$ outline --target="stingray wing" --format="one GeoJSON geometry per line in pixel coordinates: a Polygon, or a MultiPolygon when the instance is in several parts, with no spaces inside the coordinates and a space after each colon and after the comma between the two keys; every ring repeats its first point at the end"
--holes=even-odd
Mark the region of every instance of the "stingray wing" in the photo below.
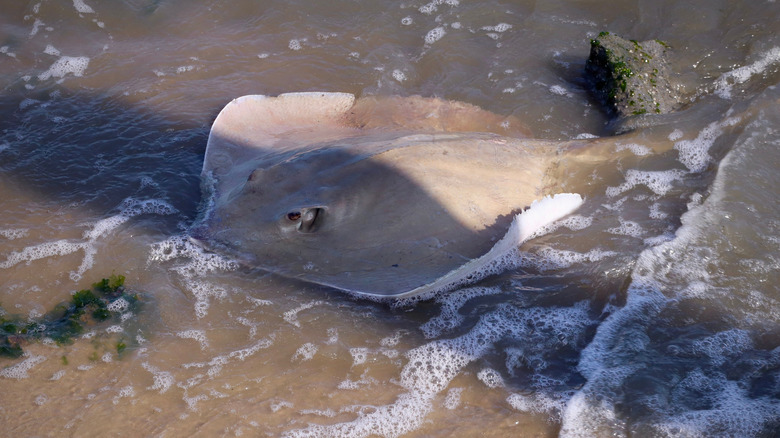
{"type": "Polygon", "coordinates": [[[345,115],[355,102],[354,95],[346,93],[334,93],[309,92],[305,93],[289,93],[274,97],[259,95],[247,95],[233,100],[223,108],[212,125],[205,154],[202,176],[213,178],[218,193],[233,187],[242,185],[250,173],[257,167],[267,167],[281,161],[312,144],[357,135],[357,130],[345,123],[345,115]]]}
{"type": "MultiPolygon", "coordinates": [[[[513,137],[525,137],[529,132],[517,119],[498,115],[466,103],[417,96],[405,97],[367,97],[356,100],[354,95],[347,93],[315,92],[286,93],[275,97],[260,95],[242,96],[228,103],[219,114],[212,125],[205,154],[202,176],[214,179],[218,193],[243,184],[250,173],[258,167],[267,168],[315,145],[358,136],[397,132],[490,132],[513,137]]],[[[369,155],[382,150],[353,151],[369,155]]]]}
{"type": "Polygon", "coordinates": [[[562,193],[543,198],[533,202],[528,210],[515,216],[506,234],[484,255],[467,262],[457,268],[425,285],[394,295],[379,295],[366,291],[352,291],[362,295],[373,296],[379,298],[400,298],[424,296],[434,293],[448,291],[467,284],[473,283],[490,275],[494,275],[502,272],[511,266],[511,260],[507,259],[522,243],[531,238],[544,234],[547,226],[575,211],[584,202],[579,194],[567,193],[562,193]]]}

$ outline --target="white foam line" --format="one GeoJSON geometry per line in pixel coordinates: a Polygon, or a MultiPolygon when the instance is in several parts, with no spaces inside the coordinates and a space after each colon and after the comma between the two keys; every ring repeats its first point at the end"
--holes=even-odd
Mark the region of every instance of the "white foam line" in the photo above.
{"type": "Polygon", "coordinates": [[[238,264],[234,261],[212,253],[206,253],[202,247],[191,242],[187,236],[173,236],[165,240],[154,244],[151,249],[148,262],[157,261],[165,261],[180,258],[190,258],[189,262],[171,269],[180,275],[196,299],[195,310],[197,318],[206,317],[209,306],[209,298],[223,298],[227,295],[227,291],[224,287],[199,280],[206,274],[221,271],[231,271],[237,269],[238,264]]]}
{"type": "MultiPolygon", "coordinates": [[[[397,383],[409,391],[400,395],[392,405],[372,406],[370,412],[350,422],[327,425],[312,424],[308,428],[287,432],[283,436],[296,437],[336,437],[399,436],[419,428],[433,409],[433,403],[439,393],[447,389],[451,381],[460,374],[463,368],[492,349],[495,342],[506,336],[529,339],[530,345],[542,345],[545,338],[563,339],[572,342],[584,332],[583,328],[591,322],[587,315],[587,302],[583,301],[570,308],[545,308],[519,309],[512,306],[502,306],[496,311],[482,315],[474,328],[466,334],[454,339],[435,340],[412,350],[407,353],[408,362],[404,367],[397,383]]],[[[485,371],[481,376],[490,383],[498,382],[495,371],[485,371]]],[[[346,407],[342,412],[350,410],[346,407]]]]}
{"type": "Polygon", "coordinates": [[[83,243],[74,243],[67,240],[59,240],[54,242],[49,242],[33,246],[25,247],[21,252],[12,252],[8,257],[6,261],[0,264],[0,268],[7,269],[23,261],[33,261],[52,256],[61,256],[70,254],[84,248],[87,244],[83,243]]]}
{"type": "Polygon", "coordinates": [[[696,138],[691,140],[682,140],[675,143],[674,148],[679,151],[679,156],[678,160],[688,168],[692,172],[700,172],[704,171],[711,160],[709,150],[718,138],[723,134],[726,127],[733,126],[737,124],[741,119],[737,117],[732,117],[724,120],[713,122],[699,132],[696,138]]]}
{"type": "Polygon", "coordinates": [[[50,66],[48,70],[38,75],[38,80],[47,80],[53,77],[58,78],[63,78],[68,74],[72,74],[77,77],[81,77],[89,64],[90,58],[86,57],[80,57],[62,56],[50,66]]]}
{"type": "Polygon", "coordinates": [[[29,377],[28,373],[32,368],[46,360],[45,356],[29,356],[28,358],[21,362],[0,370],[0,377],[15,379],[21,379],[29,377]]]}
{"type": "Polygon", "coordinates": [[[94,9],[93,9],[82,0],[73,0],[73,4],[75,9],[80,13],[85,14],[91,14],[95,13],[94,9]]]}
{"type": "MultiPolygon", "coordinates": [[[[669,262],[669,255],[695,246],[695,242],[715,223],[714,216],[722,217],[721,207],[726,191],[727,178],[723,172],[737,156],[739,144],[719,162],[719,170],[711,186],[709,197],[701,204],[689,204],[689,209],[680,218],[682,225],[676,231],[673,239],[645,250],[640,254],[632,271],[632,281],[626,293],[626,304],[609,315],[599,326],[591,342],[581,353],[578,369],[587,382],[571,399],[565,408],[560,436],[565,438],[616,435],[625,436],[625,425],[617,418],[619,409],[615,405],[627,377],[647,365],[642,360],[634,361],[633,357],[645,355],[649,350],[647,331],[670,304],[702,288],[697,278],[705,278],[709,275],[703,266],[680,266],[669,262]],[[664,295],[666,279],[680,269],[687,270],[685,277],[689,283],[685,289],[670,297],[664,295]]],[[[708,427],[716,419],[746,417],[734,414],[734,407],[750,402],[757,410],[749,410],[760,418],[752,424],[761,424],[760,420],[774,414],[776,419],[777,404],[770,408],[744,396],[744,389],[724,390],[718,397],[719,402],[715,408],[702,411],[689,410],[671,418],[672,422],[690,429],[692,436],[703,436],[700,427],[708,427]],[[736,400],[725,400],[733,396],[736,400]]],[[[722,348],[726,337],[733,338],[729,349],[749,348],[749,339],[735,330],[731,333],[723,332],[712,336],[707,340],[716,347],[708,347],[706,343],[694,344],[696,348],[722,348]]],[[[733,429],[723,429],[723,434],[731,436],[749,436],[743,433],[734,433],[733,429]]],[[[715,357],[709,359],[718,362],[720,351],[714,351],[715,357]]],[[[713,288],[709,285],[705,291],[709,296],[713,288]]],[[[728,382],[736,387],[739,382],[728,382]]],[[[719,129],[713,124],[712,132],[719,129]]],[[[751,424],[746,418],[743,424],[751,424]]]]}
{"type": "MultiPolygon", "coordinates": [[[[248,347],[242,349],[236,350],[224,355],[220,355],[213,358],[208,362],[204,363],[200,362],[183,364],[184,369],[195,368],[203,368],[208,367],[207,374],[209,378],[213,378],[220,374],[223,367],[235,359],[243,361],[247,358],[252,356],[259,351],[270,347],[274,342],[276,337],[275,333],[271,333],[268,337],[260,340],[248,347]]],[[[186,389],[190,386],[180,386],[186,389]]]]}
{"type": "Polygon", "coordinates": [[[29,262],[54,256],[62,256],[74,253],[80,250],[84,250],[84,255],[78,268],[70,273],[70,278],[74,281],[78,281],[81,277],[93,264],[97,251],[95,243],[100,238],[104,237],[134,216],[151,213],[160,215],[173,214],[177,210],[164,201],[154,200],[137,200],[133,198],[129,198],[122,201],[120,214],[95,222],[90,230],[86,231],[83,235],[83,241],[78,241],[62,239],[57,241],[44,243],[26,247],[20,251],[12,252],[4,262],[0,263],[0,269],[7,269],[22,262],[29,262]]]}
{"type": "Polygon", "coordinates": [[[715,82],[715,93],[720,97],[724,99],[731,99],[732,85],[741,84],[747,81],[753,76],[762,73],[771,65],[780,62],[780,47],[774,47],[766,53],[760,59],[749,65],[741,67],[723,74],[715,82]]]}
{"type": "Polygon", "coordinates": [[[288,311],[283,314],[283,319],[287,322],[295,326],[300,328],[301,325],[297,318],[298,313],[316,306],[323,304],[323,301],[318,300],[306,303],[294,309],[288,311]]]}
{"type": "Polygon", "coordinates": [[[184,339],[192,339],[196,341],[200,344],[201,350],[207,350],[209,343],[205,331],[201,330],[188,330],[177,333],[177,336],[184,339]]]}
{"type": "Polygon", "coordinates": [[[501,293],[501,288],[497,287],[490,288],[480,287],[475,287],[457,290],[436,300],[442,305],[440,314],[432,318],[421,326],[421,330],[426,338],[435,338],[447,331],[452,330],[460,325],[460,324],[466,317],[458,312],[465,303],[473,298],[483,296],[501,293]]]}

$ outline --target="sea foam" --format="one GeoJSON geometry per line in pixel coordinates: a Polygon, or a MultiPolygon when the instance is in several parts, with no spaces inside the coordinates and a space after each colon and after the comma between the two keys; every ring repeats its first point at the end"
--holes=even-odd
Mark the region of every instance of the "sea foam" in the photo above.
{"type": "Polygon", "coordinates": [[[85,14],[92,14],[96,12],[88,5],[83,1],[85,0],[73,0],[73,4],[75,9],[80,13],[85,14]]]}
{"type": "Polygon", "coordinates": [[[429,45],[434,43],[442,38],[446,33],[445,28],[440,26],[430,30],[425,36],[424,39],[425,43],[429,45]]]}
{"type": "Polygon", "coordinates": [[[79,77],[83,75],[89,64],[90,58],[86,57],[80,57],[62,56],[50,66],[48,70],[38,75],[38,80],[47,80],[53,77],[56,78],[62,78],[69,74],[79,77]]]}
{"type": "Polygon", "coordinates": [[[753,76],[763,73],[771,66],[780,62],[780,47],[774,47],[764,54],[762,57],[751,64],[732,70],[720,76],[715,82],[715,93],[722,98],[727,99],[731,98],[732,89],[734,85],[746,82],[753,76]]]}
{"type": "Polygon", "coordinates": [[[182,277],[189,290],[197,300],[194,305],[197,318],[201,318],[207,315],[211,298],[221,299],[227,296],[227,290],[223,287],[203,280],[204,275],[221,271],[225,272],[235,270],[238,266],[237,262],[213,253],[208,253],[199,245],[192,242],[188,236],[180,235],[171,237],[163,241],[155,243],[151,248],[148,262],[162,262],[177,259],[187,259],[185,263],[171,268],[182,277]]]}
{"type": "Polygon", "coordinates": [[[29,356],[24,360],[16,364],[7,367],[0,370],[0,377],[15,379],[23,379],[29,377],[29,371],[36,366],[46,360],[45,356],[29,356]]]}
{"type": "MultiPolygon", "coordinates": [[[[584,328],[592,323],[587,314],[587,303],[583,302],[568,308],[530,308],[524,309],[506,305],[500,307],[495,311],[483,314],[476,325],[470,332],[456,338],[434,340],[411,350],[406,354],[408,361],[402,370],[398,383],[408,391],[398,396],[393,404],[372,407],[371,411],[350,422],[327,425],[312,425],[305,429],[287,432],[284,436],[297,437],[339,437],[398,436],[419,428],[433,409],[433,401],[467,365],[483,356],[494,347],[494,343],[505,338],[523,339],[524,354],[540,367],[545,367],[545,356],[557,346],[577,343],[584,332],[584,328]]],[[[495,369],[485,368],[477,375],[486,385],[496,388],[503,385],[503,377],[495,369]]],[[[451,389],[444,402],[450,406],[457,406],[460,393],[460,389],[451,389]]],[[[568,396],[559,394],[551,396],[566,401],[568,396]]],[[[539,390],[547,392],[551,389],[539,385],[539,390]]]]}
{"type": "Polygon", "coordinates": [[[700,172],[704,171],[711,160],[709,150],[715,142],[724,132],[725,128],[737,124],[741,119],[733,117],[724,120],[714,122],[702,129],[696,138],[691,140],[683,140],[676,142],[674,147],[679,151],[679,161],[684,165],[692,172],[700,172]]]}
{"type": "MultiPolygon", "coordinates": [[[[758,308],[741,309],[750,298],[750,282],[734,284],[739,272],[728,257],[714,253],[719,247],[737,244],[741,236],[733,237],[728,244],[719,235],[729,222],[729,216],[750,209],[750,201],[729,199],[735,185],[766,184],[764,175],[775,174],[769,161],[777,135],[761,117],[776,117],[777,111],[758,113],[758,120],[751,122],[719,165],[718,172],[706,198],[694,196],[673,238],[642,251],[632,272],[624,307],[614,310],[599,326],[592,341],[581,353],[578,369],[588,382],[566,404],[561,431],[561,437],[626,436],[625,413],[642,400],[628,399],[627,388],[637,384],[658,386],[637,411],[645,411],[644,415],[631,418],[631,431],[643,430],[646,435],[691,437],[708,436],[758,436],[776,428],[780,410],[773,393],[778,390],[758,383],[780,364],[780,350],[757,346],[756,340],[764,337],[753,329],[757,326],[762,330],[769,318],[757,318],[758,308]],[[695,302],[694,312],[680,305],[695,302]],[[669,326],[662,321],[668,320],[684,319],[669,326]],[[753,153],[752,162],[745,163],[747,153],[753,153]],[[760,386],[767,396],[755,393],[760,386]]],[[[681,150],[690,147],[700,152],[680,151],[691,172],[701,170],[709,158],[703,154],[732,120],[710,124],[699,136],[698,144],[681,142],[681,150]]],[[[777,101],[775,91],[768,102],[777,101]]]]}
{"type": "Polygon", "coordinates": [[[63,239],[26,247],[19,251],[12,252],[4,262],[0,262],[0,269],[6,269],[23,262],[30,262],[41,259],[56,256],[62,256],[80,251],[84,252],[81,264],[76,270],[70,273],[70,278],[75,281],[79,280],[85,271],[92,267],[97,250],[96,243],[98,239],[104,237],[126,222],[131,218],[143,214],[158,214],[163,215],[172,214],[177,210],[162,200],[139,200],[132,198],[126,198],[120,206],[120,213],[93,223],[91,228],[83,233],[83,240],[69,240],[63,239]]]}

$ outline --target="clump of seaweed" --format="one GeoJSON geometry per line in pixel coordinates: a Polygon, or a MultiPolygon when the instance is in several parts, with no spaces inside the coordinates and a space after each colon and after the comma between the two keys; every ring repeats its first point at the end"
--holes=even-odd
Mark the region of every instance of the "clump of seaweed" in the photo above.
{"type": "MultiPolygon", "coordinates": [[[[125,276],[112,274],[110,277],[93,284],[91,289],[84,289],[73,294],[70,301],[59,304],[41,318],[34,320],[25,319],[17,315],[8,315],[0,307],[0,356],[15,358],[23,355],[23,346],[47,338],[52,340],[58,345],[71,345],[75,337],[84,333],[88,329],[113,318],[119,318],[118,313],[111,310],[136,310],[140,304],[138,294],[126,292],[124,285],[125,276]]],[[[120,340],[117,345],[117,353],[123,353],[127,344],[120,340]]]]}

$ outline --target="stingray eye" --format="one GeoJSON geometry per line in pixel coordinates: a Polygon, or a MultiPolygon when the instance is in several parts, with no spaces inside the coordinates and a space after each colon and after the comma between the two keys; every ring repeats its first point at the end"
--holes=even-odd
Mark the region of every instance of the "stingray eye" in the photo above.
{"type": "Polygon", "coordinates": [[[298,221],[301,217],[302,215],[300,211],[294,211],[287,213],[287,215],[286,216],[288,220],[293,221],[298,221]]]}

